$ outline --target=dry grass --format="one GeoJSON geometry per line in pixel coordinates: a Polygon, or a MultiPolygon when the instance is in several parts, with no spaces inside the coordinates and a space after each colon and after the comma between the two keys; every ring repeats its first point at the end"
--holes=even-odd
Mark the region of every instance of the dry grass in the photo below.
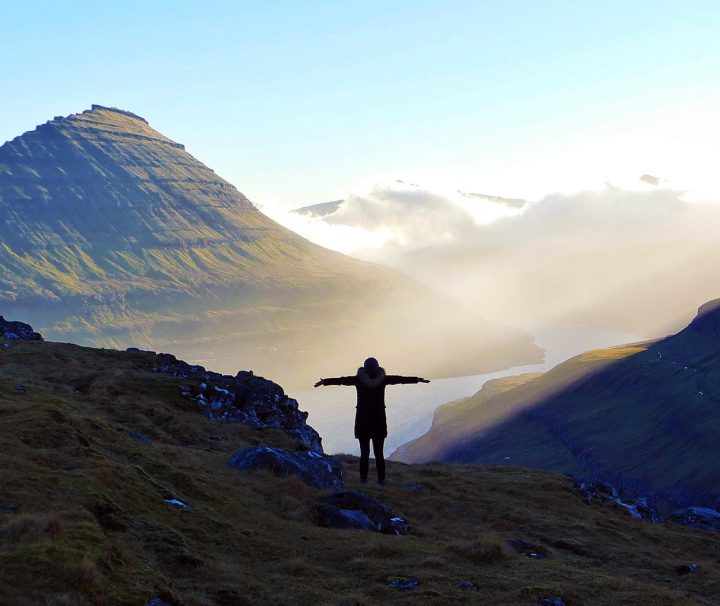
{"type": "Polygon", "coordinates": [[[716,604],[720,589],[720,543],[717,536],[679,527],[642,523],[611,507],[584,504],[563,476],[517,468],[389,464],[390,486],[361,485],[357,477],[357,459],[344,456],[348,488],[375,495],[413,523],[414,533],[403,537],[319,528],[311,520],[320,492],[294,480],[280,480],[269,474],[239,473],[226,467],[227,458],[234,451],[259,441],[292,449],[294,442],[281,432],[260,432],[245,426],[215,424],[194,412],[179,396],[179,381],[147,372],[142,356],[47,343],[20,344],[0,356],[0,504],[18,505],[18,513],[0,513],[0,605],[136,606],[157,595],[173,606],[289,605],[466,604],[532,605],[547,595],[562,595],[568,605],[609,605],[716,604]],[[537,561],[507,549],[507,540],[525,539],[552,556],[537,561]],[[420,577],[421,586],[409,592],[387,587],[388,576],[420,577]],[[692,562],[702,565],[697,573],[678,577],[676,566],[692,562]],[[171,496],[191,504],[191,511],[173,509],[163,500],[171,496]],[[122,429],[144,433],[153,441],[150,447],[130,438],[122,429]],[[473,581],[483,588],[479,593],[455,588],[459,580],[473,581]],[[74,386],[92,376],[87,393],[74,394],[74,386]],[[17,381],[31,386],[27,395],[13,392],[17,381]],[[406,482],[420,482],[421,489],[411,492],[400,487],[406,482]]]}
{"type": "Polygon", "coordinates": [[[281,574],[297,577],[312,575],[315,571],[311,561],[303,555],[297,554],[292,554],[291,556],[281,562],[277,569],[281,574]]]}
{"type": "Polygon", "coordinates": [[[98,582],[100,575],[97,565],[93,560],[86,556],[81,561],[78,567],[78,573],[81,583],[92,585],[98,582]]]}
{"type": "Polygon", "coordinates": [[[49,519],[47,515],[29,514],[21,514],[9,518],[0,528],[0,544],[5,544],[9,545],[23,541],[33,542],[46,533],[53,534],[48,532],[49,528],[49,519]]]}
{"type": "Polygon", "coordinates": [[[517,553],[511,549],[501,537],[495,533],[489,533],[470,540],[455,540],[450,543],[447,548],[450,553],[466,558],[476,564],[496,564],[517,557],[517,553]]]}

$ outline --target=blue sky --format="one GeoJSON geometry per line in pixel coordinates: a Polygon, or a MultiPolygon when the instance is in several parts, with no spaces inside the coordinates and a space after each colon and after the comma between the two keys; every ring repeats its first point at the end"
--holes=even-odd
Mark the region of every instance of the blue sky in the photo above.
{"type": "MultiPolygon", "coordinates": [[[[496,194],[525,194],[522,182],[534,165],[538,174],[549,172],[538,159],[576,155],[575,149],[594,147],[598,137],[619,136],[645,123],[639,138],[672,121],[673,136],[712,146],[716,131],[705,132],[697,106],[711,119],[720,91],[720,1],[496,1],[392,2],[319,2],[5,2],[0,12],[0,141],[5,141],[53,117],[81,111],[96,103],[124,108],[146,117],[155,128],[174,139],[257,202],[293,206],[336,198],[351,185],[378,174],[410,174],[504,188],[496,194]]],[[[652,141],[634,155],[654,152],[653,164],[663,164],[662,146],[652,141]]],[[[586,163],[601,162],[613,152],[588,157],[586,163]]]]}

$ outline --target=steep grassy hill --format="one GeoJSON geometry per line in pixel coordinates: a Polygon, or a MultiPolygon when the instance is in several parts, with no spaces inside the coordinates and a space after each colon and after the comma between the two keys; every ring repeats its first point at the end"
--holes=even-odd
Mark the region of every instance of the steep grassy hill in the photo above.
{"type": "Polygon", "coordinates": [[[716,508],[720,502],[720,306],[715,300],[702,307],[694,321],[682,332],[664,339],[587,352],[559,365],[545,374],[510,377],[490,382],[471,398],[439,408],[430,431],[422,437],[401,447],[393,456],[408,463],[435,460],[519,465],[596,476],[635,492],[672,504],[694,503],[716,508]]]}
{"type": "Polygon", "coordinates": [[[0,302],[6,315],[24,317],[51,338],[104,346],[133,346],[170,351],[199,362],[213,357],[215,368],[230,369],[242,364],[286,381],[310,381],[322,373],[346,372],[372,353],[399,370],[412,366],[414,372],[436,376],[471,373],[537,359],[539,351],[524,333],[489,323],[472,312],[432,292],[398,272],[347,257],[316,246],[264,216],[239,191],[185,151],[184,147],[152,129],[143,118],[122,110],[93,105],[93,109],[67,117],[59,117],[0,146],[0,302]],[[425,354],[409,362],[412,353],[420,351],[425,354]]]}
{"type": "Polygon", "coordinates": [[[532,605],[547,597],[560,596],[568,606],[632,604],[657,606],[715,604],[720,588],[720,545],[716,535],[684,527],[633,520],[624,509],[597,503],[586,505],[568,478],[548,472],[502,467],[389,464],[389,486],[359,485],[355,469],[358,460],[344,456],[347,487],[374,495],[410,520],[414,531],[405,537],[319,527],[313,522],[320,492],[294,479],[279,479],[267,473],[239,472],[227,467],[228,457],[239,448],[259,443],[292,449],[298,446],[286,433],[211,421],[180,395],[184,379],[151,372],[155,356],[44,342],[10,342],[10,349],[0,348],[0,603],[15,606],[144,606],[156,597],[173,606],[436,604],[532,605]],[[413,590],[398,590],[387,583],[393,576],[416,576],[422,584],[413,590]],[[516,552],[506,542],[526,539],[539,558],[516,552]],[[677,567],[699,563],[699,571],[680,576],[677,567]],[[191,510],[171,507],[169,498],[181,499],[191,510]],[[460,580],[476,584],[477,590],[458,588],[460,580]]]}

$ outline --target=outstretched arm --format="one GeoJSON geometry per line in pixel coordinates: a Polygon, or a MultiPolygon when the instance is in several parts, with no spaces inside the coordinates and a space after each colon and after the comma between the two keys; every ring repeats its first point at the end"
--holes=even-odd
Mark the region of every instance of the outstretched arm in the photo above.
{"type": "Polygon", "coordinates": [[[314,387],[322,386],[335,385],[339,385],[352,386],[356,385],[356,376],[343,376],[345,377],[327,378],[321,379],[316,383],[315,383],[314,387]]]}
{"type": "Polygon", "coordinates": [[[396,375],[386,375],[386,385],[404,384],[429,383],[430,381],[426,379],[419,377],[412,377],[396,375]]]}

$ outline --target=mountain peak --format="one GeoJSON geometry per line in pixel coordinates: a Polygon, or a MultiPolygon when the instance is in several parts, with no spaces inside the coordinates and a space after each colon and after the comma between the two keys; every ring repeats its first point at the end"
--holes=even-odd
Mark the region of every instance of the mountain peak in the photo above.
{"type": "Polygon", "coordinates": [[[126,110],[121,109],[114,107],[110,107],[97,104],[92,104],[90,110],[85,110],[82,114],[86,114],[94,112],[100,112],[104,111],[116,113],[128,117],[139,120],[147,124],[148,124],[146,119],[138,115],[126,110]]]}
{"type": "Polygon", "coordinates": [[[103,137],[113,136],[143,140],[147,142],[159,142],[183,150],[185,146],[169,139],[151,127],[146,119],[132,112],[117,108],[93,104],[89,110],[67,116],[56,116],[52,119],[38,126],[33,130],[16,137],[11,141],[0,147],[0,155],[9,146],[23,142],[28,138],[39,136],[52,138],[72,136],[95,139],[104,142],[103,137]]]}

